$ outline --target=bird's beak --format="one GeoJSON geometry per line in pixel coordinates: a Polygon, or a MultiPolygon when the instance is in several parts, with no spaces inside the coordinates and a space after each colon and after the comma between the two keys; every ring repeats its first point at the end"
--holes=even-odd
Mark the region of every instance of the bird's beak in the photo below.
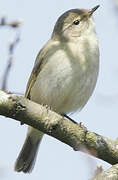
{"type": "Polygon", "coordinates": [[[99,5],[96,6],[90,10],[88,12],[89,17],[93,15],[92,14],[101,6],[99,5]]]}

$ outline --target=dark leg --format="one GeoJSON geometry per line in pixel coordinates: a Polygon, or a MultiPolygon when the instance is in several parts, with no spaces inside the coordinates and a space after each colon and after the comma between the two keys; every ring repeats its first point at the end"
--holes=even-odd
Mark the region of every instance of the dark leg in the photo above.
{"type": "Polygon", "coordinates": [[[65,114],[63,116],[70,120],[71,121],[76,124],[79,124],[71,118],[65,114]]]}
{"type": "Polygon", "coordinates": [[[74,123],[78,125],[83,128],[84,128],[84,129],[87,133],[87,129],[84,125],[83,126],[81,121],[79,124],[75,121],[65,114],[62,115],[74,123]]]}

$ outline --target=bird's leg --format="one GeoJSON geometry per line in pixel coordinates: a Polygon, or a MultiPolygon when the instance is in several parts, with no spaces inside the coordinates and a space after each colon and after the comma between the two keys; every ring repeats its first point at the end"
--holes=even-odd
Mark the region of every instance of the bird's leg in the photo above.
{"type": "Polygon", "coordinates": [[[65,114],[63,116],[65,117],[74,123],[85,129],[86,132],[87,130],[87,128],[81,123],[83,122],[78,123],[71,118],[65,114]]]}
{"type": "Polygon", "coordinates": [[[76,124],[79,124],[67,115],[65,113],[63,116],[70,120],[71,121],[76,124]]]}

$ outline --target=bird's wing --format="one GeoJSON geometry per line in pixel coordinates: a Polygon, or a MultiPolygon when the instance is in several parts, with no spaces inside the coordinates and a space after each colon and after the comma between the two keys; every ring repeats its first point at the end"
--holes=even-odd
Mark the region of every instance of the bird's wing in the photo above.
{"type": "Polygon", "coordinates": [[[25,97],[29,99],[30,99],[30,93],[31,89],[35,82],[38,74],[39,74],[42,68],[46,63],[48,58],[46,58],[50,56],[54,53],[54,49],[57,49],[58,47],[58,45],[54,43],[50,40],[49,40],[47,44],[43,47],[37,56],[34,66],[34,67],[31,74],[26,88],[25,97]]]}
{"type": "Polygon", "coordinates": [[[30,99],[30,91],[32,87],[36,80],[38,74],[41,70],[42,64],[44,63],[43,59],[44,61],[44,55],[45,57],[44,51],[45,53],[48,51],[43,50],[46,49],[46,45],[44,48],[40,50],[40,51],[37,56],[34,66],[34,67],[31,74],[26,88],[25,97],[29,99],[30,99]]]}
{"type": "Polygon", "coordinates": [[[43,58],[40,58],[40,52],[39,55],[36,57],[39,59],[38,63],[35,64],[29,79],[26,90],[25,95],[26,98],[30,99],[30,91],[35,81],[36,81],[37,75],[40,71],[42,62],[43,62],[43,58]]]}

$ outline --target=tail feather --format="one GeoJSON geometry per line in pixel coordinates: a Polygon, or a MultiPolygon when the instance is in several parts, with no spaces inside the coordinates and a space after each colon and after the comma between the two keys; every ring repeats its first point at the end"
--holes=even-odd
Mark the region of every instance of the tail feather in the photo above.
{"type": "Polygon", "coordinates": [[[41,137],[35,139],[35,140],[34,142],[32,137],[28,135],[26,138],[26,139],[19,155],[16,161],[14,170],[18,172],[24,171],[22,172],[26,173],[30,173],[32,170],[34,166],[38,150],[39,145],[42,138],[42,136],[39,136],[41,137]]]}

